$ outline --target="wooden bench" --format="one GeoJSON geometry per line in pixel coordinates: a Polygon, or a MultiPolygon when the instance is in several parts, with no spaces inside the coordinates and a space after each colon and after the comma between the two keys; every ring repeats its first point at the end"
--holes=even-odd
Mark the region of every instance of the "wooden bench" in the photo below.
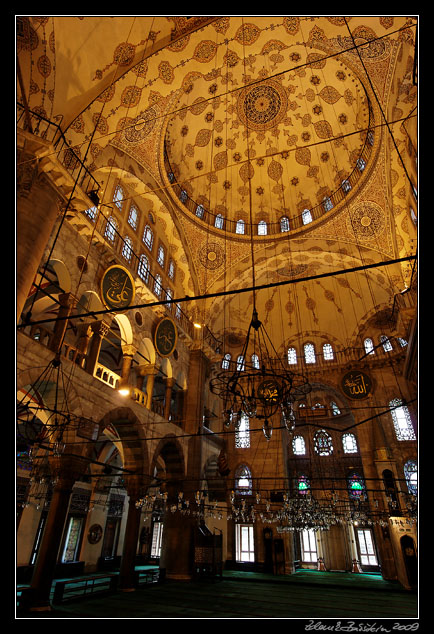
{"type": "Polygon", "coordinates": [[[58,604],[65,601],[91,594],[102,593],[111,593],[116,591],[118,579],[118,574],[105,574],[101,575],[89,576],[84,577],[57,581],[55,585],[52,602],[58,604]]]}

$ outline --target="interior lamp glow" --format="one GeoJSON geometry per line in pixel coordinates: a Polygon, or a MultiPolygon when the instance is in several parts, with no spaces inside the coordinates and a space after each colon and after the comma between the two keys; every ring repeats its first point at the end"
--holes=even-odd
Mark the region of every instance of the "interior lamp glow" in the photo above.
{"type": "Polygon", "coordinates": [[[128,385],[124,382],[120,382],[118,389],[118,393],[122,396],[125,397],[129,395],[130,393],[130,389],[128,385]]]}
{"type": "Polygon", "coordinates": [[[202,325],[200,323],[196,322],[193,323],[193,324],[195,328],[200,329],[202,328],[202,325]]]}

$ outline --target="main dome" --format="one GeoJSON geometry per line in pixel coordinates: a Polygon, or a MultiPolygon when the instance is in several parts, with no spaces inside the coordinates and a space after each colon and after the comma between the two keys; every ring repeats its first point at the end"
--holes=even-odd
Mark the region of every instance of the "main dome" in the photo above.
{"type": "Polygon", "coordinates": [[[206,219],[207,224],[219,226],[224,222],[227,230],[235,232],[238,220],[256,225],[262,221],[267,222],[267,233],[279,233],[282,215],[288,218],[291,229],[302,226],[302,211],[318,209],[313,220],[332,209],[337,192],[346,194],[361,174],[359,160],[364,168],[372,143],[368,143],[368,128],[373,125],[372,113],[364,86],[352,70],[340,59],[294,45],[276,55],[258,55],[194,77],[184,85],[167,123],[165,142],[166,168],[181,200],[193,215],[206,219]],[[272,72],[270,60],[279,57],[279,69],[285,67],[289,70],[272,72]]]}

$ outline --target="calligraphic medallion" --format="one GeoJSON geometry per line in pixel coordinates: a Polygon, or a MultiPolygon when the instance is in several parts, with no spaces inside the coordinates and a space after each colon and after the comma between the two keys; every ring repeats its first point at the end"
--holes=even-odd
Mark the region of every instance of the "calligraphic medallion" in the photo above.
{"type": "Polygon", "coordinates": [[[119,265],[113,265],[107,269],[103,275],[101,282],[101,297],[106,307],[118,311],[122,311],[130,306],[135,296],[135,287],[133,277],[127,269],[119,265]]]}
{"type": "Polygon", "coordinates": [[[372,391],[372,380],[367,374],[359,370],[352,370],[344,375],[341,381],[342,390],[346,396],[354,400],[362,400],[368,397],[372,391]]]}
{"type": "Polygon", "coordinates": [[[278,401],[280,397],[280,388],[278,383],[273,379],[266,379],[260,383],[257,389],[257,394],[260,399],[269,403],[274,403],[278,401]]]}
{"type": "Polygon", "coordinates": [[[162,357],[167,357],[171,355],[175,349],[177,342],[177,336],[178,336],[176,324],[172,319],[165,317],[157,324],[154,336],[155,347],[158,353],[162,357]]]}

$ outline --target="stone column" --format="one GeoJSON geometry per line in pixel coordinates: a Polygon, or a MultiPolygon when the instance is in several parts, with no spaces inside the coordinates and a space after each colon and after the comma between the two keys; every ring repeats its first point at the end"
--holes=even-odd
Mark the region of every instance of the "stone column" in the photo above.
{"type": "Polygon", "coordinates": [[[50,593],[66,518],[68,511],[70,497],[73,485],[83,472],[85,467],[79,458],[63,457],[57,459],[51,458],[52,476],[58,478],[52,496],[42,540],[40,545],[29,591],[29,597],[30,611],[45,611],[50,610],[50,593]]]}
{"type": "Polygon", "coordinates": [[[90,342],[93,335],[93,330],[89,324],[85,324],[80,326],[79,327],[79,333],[77,341],[77,349],[81,357],[80,365],[82,368],[86,368],[87,356],[88,351],[90,342]]]}
{"type": "Polygon", "coordinates": [[[51,338],[50,349],[55,352],[59,352],[66,332],[68,322],[68,318],[76,305],[76,299],[69,293],[64,293],[59,295],[59,299],[60,305],[58,315],[59,320],[55,322],[53,337],[51,338]]]}
{"type": "Polygon", "coordinates": [[[152,404],[153,390],[156,373],[157,373],[154,365],[149,365],[147,372],[147,383],[146,388],[147,398],[146,407],[151,410],[152,404]]]}
{"type": "Polygon", "coordinates": [[[166,387],[165,398],[164,419],[169,420],[171,404],[172,389],[176,382],[175,378],[170,377],[166,377],[165,381],[166,387]]]}
{"type": "Polygon", "coordinates": [[[102,321],[98,322],[91,323],[91,328],[93,332],[93,336],[91,342],[90,350],[86,362],[86,370],[89,374],[93,375],[96,367],[103,338],[108,333],[109,329],[109,325],[102,321]]]}
{"type": "Polygon", "coordinates": [[[141,493],[139,480],[132,477],[128,478],[127,491],[129,496],[128,507],[127,520],[125,529],[123,551],[119,575],[119,589],[125,592],[135,591],[135,568],[136,556],[139,534],[141,514],[141,508],[136,508],[136,502],[141,493]]]}
{"type": "Polygon", "coordinates": [[[129,376],[133,358],[136,351],[136,348],[130,344],[122,345],[123,356],[121,374],[122,381],[126,384],[129,384],[129,376]]]}
{"type": "Polygon", "coordinates": [[[59,212],[61,199],[45,175],[39,172],[38,161],[32,154],[20,152],[18,157],[17,176],[16,220],[17,227],[16,258],[17,321],[19,320],[31,287],[36,275],[59,212]]]}

